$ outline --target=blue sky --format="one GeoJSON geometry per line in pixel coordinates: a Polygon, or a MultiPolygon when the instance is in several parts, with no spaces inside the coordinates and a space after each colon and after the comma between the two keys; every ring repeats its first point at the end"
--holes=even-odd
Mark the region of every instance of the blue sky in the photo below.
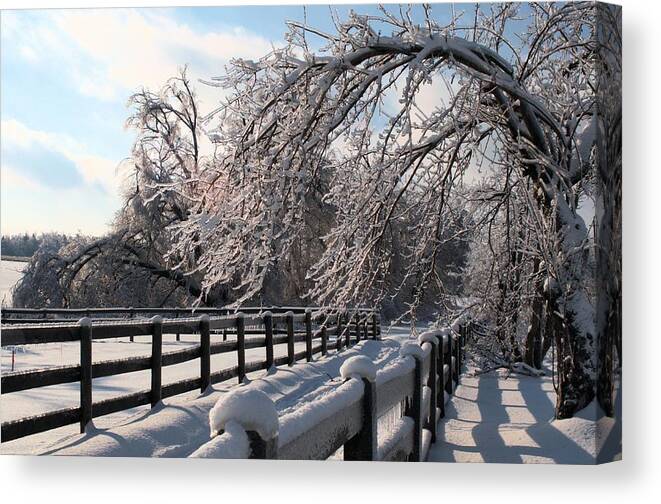
{"type": "MultiPolygon", "coordinates": [[[[248,7],[171,8],[159,9],[90,9],[1,11],[1,79],[1,229],[3,233],[56,231],[102,235],[121,204],[119,191],[134,134],[123,125],[129,113],[126,105],[128,97],[143,86],[156,90],[185,63],[189,66],[189,75],[195,79],[220,75],[231,57],[257,58],[283,42],[286,19],[303,20],[304,11],[302,6],[258,6],[248,7]]],[[[307,23],[325,30],[333,30],[328,6],[311,6],[306,9],[307,23]]],[[[211,110],[220,96],[217,90],[197,84],[203,109],[211,110]]],[[[376,12],[376,5],[333,6],[341,16],[351,8],[361,13],[376,12]]],[[[435,6],[438,18],[447,18],[450,7],[446,4],[435,6]]]]}

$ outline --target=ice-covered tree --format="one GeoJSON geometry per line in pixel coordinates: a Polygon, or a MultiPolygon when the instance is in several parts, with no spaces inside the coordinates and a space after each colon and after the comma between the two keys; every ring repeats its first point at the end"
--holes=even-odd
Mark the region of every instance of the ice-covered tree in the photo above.
{"type": "MultiPolygon", "coordinates": [[[[78,237],[66,243],[50,240],[41,247],[26,268],[26,273],[15,289],[14,302],[20,306],[88,307],[95,306],[153,306],[189,304],[203,295],[198,279],[191,271],[190,263],[195,259],[171,256],[172,238],[170,227],[188,218],[191,205],[191,197],[197,189],[195,185],[204,160],[199,147],[204,137],[198,118],[195,95],[188,78],[183,74],[166,83],[159,93],[142,90],[131,98],[132,113],[127,125],[136,129],[138,134],[127,169],[129,176],[123,183],[124,206],[116,215],[111,232],[99,238],[78,237]]],[[[209,298],[221,295],[217,289],[204,295],[209,298]]]]}
{"type": "MultiPolygon", "coordinates": [[[[484,259],[471,287],[483,309],[490,309],[498,341],[514,355],[519,326],[526,323],[525,348],[538,347],[542,333],[553,336],[558,366],[557,417],[571,416],[597,396],[607,412],[612,381],[612,343],[618,343],[620,278],[605,280],[603,295],[594,303],[591,258],[597,257],[598,272],[619,271],[621,218],[618,209],[621,180],[619,109],[620,50],[619,9],[587,3],[471,6],[441,22],[428,6],[382,8],[380,15],[349,14],[328,33],[300,23],[290,23],[285,44],[256,61],[236,60],[210,84],[223,88],[225,97],[211,114],[200,117],[192,89],[185,77],[171,81],[161,93],[142,92],[134,97],[135,113],[130,122],[140,132],[133,154],[134,182],[110,242],[87,245],[69,258],[66,271],[84,271],[76,266],[98,250],[113,250],[112,258],[165,280],[199,302],[231,301],[238,305],[262,295],[274,277],[296,271],[302,298],[333,305],[384,302],[404,291],[411,315],[430,296],[442,303],[444,290],[462,259],[461,245],[471,241],[475,260],[484,259]],[[596,194],[596,243],[579,210],[587,192],[596,194]]],[[[520,358],[539,361],[539,357],[518,350],[520,358]]]]}
{"type": "Polygon", "coordinates": [[[324,252],[308,273],[313,285],[310,294],[322,303],[355,303],[382,298],[391,258],[386,237],[396,223],[406,222],[409,239],[405,246],[410,276],[421,291],[435,279],[443,237],[456,222],[457,209],[448,203],[476,165],[488,161],[493,170],[508,170],[513,182],[525,185],[530,218],[537,233],[544,236],[540,252],[544,265],[543,293],[554,321],[559,370],[558,417],[570,416],[594,398],[596,372],[594,310],[586,291],[588,228],[578,212],[583,183],[592,172],[592,156],[600,110],[595,86],[598,63],[604,51],[596,35],[599,6],[589,3],[518,6],[503,3],[476,9],[471,21],[457,16],[447,24],[438,23],[427,6],[395,13],[385,8],[379,17],[353,13],[330,34],[292,22],[286,44],[257,61],[235,60],[225,75],[213,82],[230,93],[211,117],[210,129],[218,153],[209,167],[208,187],[188,220],[175,231],[174,253],[189,257],[200,242],[208,245],[196,259],[205,292],[238,276],[244,300],[259,290],[270,268],[300,239],[306,200],[321,182],[329,185],[323,200],[337,210],[332,228],[324,237],[324,252]],[[425,86],[432,84],[446,90],[435,106],[423,107],[419,98],[425,86]],[[315,52],[312,40],[322,41],[323,47],[315,52]]]}

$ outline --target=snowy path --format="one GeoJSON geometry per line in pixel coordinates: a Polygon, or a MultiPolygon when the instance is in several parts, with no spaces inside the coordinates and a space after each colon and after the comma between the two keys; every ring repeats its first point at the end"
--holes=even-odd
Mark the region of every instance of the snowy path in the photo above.
{"type": "MultiPolygon", "coordinates": [[[[548,463],[581,464],[594,464],[598,444],[604,446],[600,450],[600,458],[612,460],[621,454],[621,443],[612,441],[621,439],[621,426],[606,418],[596,424],[592,419],[596,417],[596,404],[592,404],[573,419],[557,421],[553,419],[554,415],[555,393],[551,377],[546,375],[540,378],[512,374],[508,376],[504,369],[478,376],[463,375],[453,397],[446,405],[446,418],[440,421],[438,441],[431,447],[428,460],[442,462],[548,463]]],[[[616,402],[621,412],[621,399],[616,402]]]]}

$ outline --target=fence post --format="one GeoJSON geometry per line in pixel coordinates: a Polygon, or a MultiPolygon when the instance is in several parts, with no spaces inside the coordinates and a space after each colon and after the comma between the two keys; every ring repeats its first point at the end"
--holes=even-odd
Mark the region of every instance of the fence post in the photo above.
{"type": "Polygon", "coordinates": [[[93,418],[92,409],[92,323],[90,318],[84,318],[79,321],[80,327],[80,434],[84,433],[86,427],[93,418]]]}
{"type": "Polygon", "coordinates": [[[431,360],[427,386],[429,387],[431,392],[430,397],[430,408],[427,428],[431,433],[431,441],[432,443],[436,442],[437,436],[437,425],[438,419],[437,415],[438,393],[438,362],[438,342],[437,341],[428,341],[432,348],[431,351],[431,360]]]}
{"type": "Polygon", "coordinates": [[[322,356],[326,356],[327,354],[327,329],[325,323],[320,327],[321,345],[321,350],[322,356]]]}
{"type": "Polygon", "coordinates": [[[439,418],[445,418],[445,391],[446,387],[445,383],[444,362],[444,350],[443,335],[441,334],[438,341],[437,352],[437,373],[438,379],[437,400],[437,404],[440,410],[439,418]]]}
{"type": "Polygon", "coordinates": [[[210,363],[210,321],[209,316],[205,314],[200,317],[199,327],[200,331],[200,344],[201,352],[200,361],[201,387],[201,392],[203,392],[209,387],[211,370],[210,363]]]}
{"type": "Polygon", "coordinates": [[[366,356],[356,356],[345,361],[340,369],[340,374],[345,380],[354,379],[358,374],[363,383],[364,387],[362,403],[363,407],[363,420],[361,430],[352,438],[347,441],[344,446],[344,461],[372,461],[378,459],[377,401],[376,372],[376,367],[366,356]],[[354,368],[353,363],[359,364],[360,371],[354,368]]]}
{"type": "Polygon", "coordinates": [[[311,311],[308,307],[305,311],[305,329],[306,333],[305,337],[306,353],[306,362],[312,362],[312,330],[311,311]]]}
{"type": "Polygon", "coordinates": [[[268,370],[273,366],[274,362],[273,332],[273,320],[272,315],[270,311],[263,313],[263,320],[265,331],[266,360],[266,366],[268,370]]]}
{"type": "Polygon", "coordinates": [[[431,432],[431,443],[435,442],[437,437],[437,424],[438,420],[437,409],[439,399],[438,395],[439,387],[438,375],[439,349],[439,342],[436,331],[428,331],[420,335],[418,339],[421,346],[426,343],[431,345],[429,373],[427,381],[427,385],[430,389],[430,397],[429,414],[427,418],[425,427],[431,432]]]}
{"type": "Polygon", "coordinates": [[[345,341],[344,346],[348,349],[351,345],[351,316],[347,313],[345,316],[346,325],[345,334],[345,341]]]}
{"type": "Polygon", "coordinates": [[[463,337],[460,337],[458,344],[458,357],[457,362],[458,370],[457,368],[458,378],[457,382],[458,381],[462,371],[464,356],[463,358],[464,346],[464,341],[463,337]]]}
{"type": "Polygon", "coordinates": [[[372,315],[372,336],[374,340],[376,340],[378,335],[377,334],[377,315],[375,311],[372,315]]]}
{"type": "Polygon", "coordinates": [[[461,374],[461,371],[464,366],[464,361],[466,358],[466,336],[468,333],[468,326],[466,326],[466,328],[460,342],[459,348],[461,351],[459,362],[459,374],[461,374]]]}
{"type": "MultiPolygon", "coordinates": [[[[468,346],[468,342],[469,343],[473,342],[474,338],[474,323],[471,321],[469,324],[469,328],[466,341],[466,346],[468,346]]],[[[466,351],[464,347],[464,349],[464,359],[466,351]]]]}
{"type": "MultiPolygon", "coordinates": [[[[132,307],[130,307],[129,310],[130,314],[130,318],[133,319],[135,318],[135,309],[132,307]]],[[[134,342],[134,336],[130,336],[129,339],[130,342],[134,342]]]]}
{"type": "Polygon", "coordinates": [[[355,318],[355,327],[356,343],[360,342],[361,338],[360,320],[360,316],[359,312],[356,311],[354,318],[355,318]]]}
{"type": "Polygon", "coordinates": [[[243,313],[239,312],[236,316],[237,359],[238,369],[238,382],[241,383],[245,380],[245,322],[243,313]]]}
{"type": "Polygon", "coordinates": [[[408,416],[412,416],[414,423],[414,441],[413,450],[409,457],[409,461],[419,462],[422,461],[422,442],[423,420],[422,402],[423,394],[423,377],[422,375],[423,363],[421,358],[414,355],[415,362],[414,379],[414,391],[410,407],[410,411],[408,416]]]}
{"type": "Polygon", "coordinates": [[[459,368],[460,364],[459,359],[460,352],[459,337],[452,334],[451,338],[453,341],[453,353],[454,351],[453,358],[454,356],[453,377],[456,384],[459,380],[459,368]]]}
{"type": "Polygon", "coordinates": [[[377,460],[378,447],[377,438],[377,422],[376,399],[377,390],[375,382],[363,377],[362,381],[364,385],[363,402],[363,423],[361,431],[344,445],[344,460],[351,461],[372,461],[377,460]]]}
{"type": "Polygon", "coordinates": [[[423,420],[422,402],[423,396],[423,392],[422,359],[416,359],[415,376],[415,385],[412,403],[414,426],[414,447],[412,455],[412,461],[422,461],[422,442],[423,420]]]}
{"type": "MultiPolygon", "coordinates": [[[[272,400],[262,391],[248,387],[238,387],[222,396],[209,413],[209,423],[212,435],[222,436],[229,422],[237,424],[247,435],[249,443],[249,452],[246,457],[253,459],[276,459],[278,448],[278,413],[272,400]],[[260,414],[255,414],[256,410],[260,414]]],[[[205,444],[199,449],[193,453],[191,457],[208,457],[208,455],[199,453],[204,452],[205,444]]],[[[213,437],[208,444],[212,444],[219,438],[213,437]]],[[[228,454],[235,450],[230,449],[228,454]]]]}
{"type": "Polygon", "coordinates": [[[461,325],[458,342],[459,350],[458,368],[461,370],[461,365],[460,361],[463,360],[463,348],[465,339],[467,332],[467,326],[464,324],[461,325]]]}
{"type": "Polygon", "coordinates": [[[162,398],[162,317],[158,315],[151,318],[152,326],[152,344],[151,367],[151,407],[154,407],[162,398]]]}
{"type": "Polygon", "coordinates": [[[452,354],[452,338],[451,334],[448,330],[447,333],[443,338],[447,338],[447,349],[444,354],[444,364],[448,366],[448,378],[445,384],[446,391],[449,395],[453,395],[453,377],[452,354]]]}
{"type": "Polygon", "coordinates": [[[337,317],[336,341],[336,347],[337,352],[341,351],[342,349],[342,314],[338,312],[337,317]]]}
{"type": "Polygon", "coordinates": [[[463,335],[459,337],[457,352],[457,381],[459,381],[459,376],[461,376],[461,369],[463,365],[464,357],[464,340],[463,335]]]}
{"type": "Polygon", "coordinates": [[[294,332],[294,315],[292,311],[287,311],[285,315],[287,330],[287,339],[288,365],[293,366],[295,362],[294,332]]]}
{"type": "Polygon", "coordinates": [[[250,443],[250,452],[251,450],[250,458],[255,459],[277,459],[278,440],[277,437],[267,440],[262,439],[258,432],[254,431],[246,431],[246,433],[250,443]]]}

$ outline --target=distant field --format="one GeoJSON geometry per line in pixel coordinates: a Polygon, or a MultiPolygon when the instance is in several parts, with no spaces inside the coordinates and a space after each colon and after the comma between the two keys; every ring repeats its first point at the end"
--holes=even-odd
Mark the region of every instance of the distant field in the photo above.
{"type": "Polygon", "coordinates": [[[12,256],[2,255],[0,259],[3,261],[25,262],[27,262],[31,259],[30,257],[12,256]]]}
{"type": "Polygon", "coordinates": [[[15,257],[13,260],[8,260],[3,256],[0,262],[0,302],[2,302],[3,306],[12,306],[11,292],[10,292],[13,287],[20,279],[22,277],[23,271],[27,263],[22,261],[17,261],[15,257]]]}

